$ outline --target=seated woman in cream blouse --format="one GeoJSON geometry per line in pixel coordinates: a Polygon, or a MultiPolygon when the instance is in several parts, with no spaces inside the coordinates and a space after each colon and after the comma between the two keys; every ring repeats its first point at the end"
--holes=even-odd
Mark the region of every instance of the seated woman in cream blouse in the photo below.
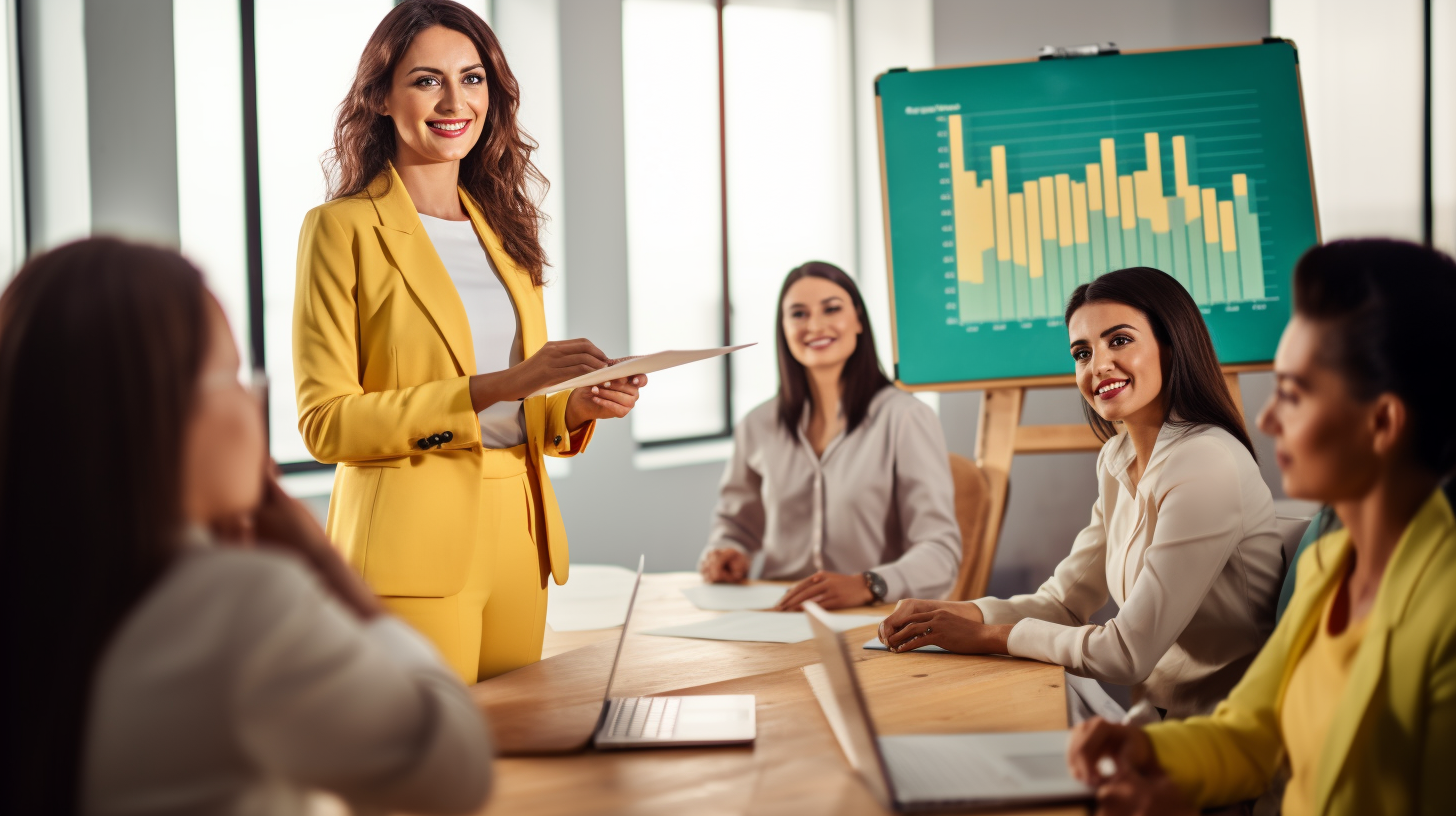
{"type": "Polygon", "coordinates": [[[779,602],[777,609],[794,610],[811,600],[826,608],[852,607],[915,596],[943,597],[958,573],[961,550],[947,450],[937,416],[927,406],[893,386],[880,369],[869,322],[857,286],[841,269],[826,263],[810,261],[789,273],[780,292],[777,334],[780,394],[751,411],[735,429],[735,451],[723,478],[709,543],[700,560],[700,571],[708,582],[745,581],[753,554],[763,553],[762,578],[799,580],[779,602]]]}
{"type": "Polygon", "coordinates": [[[309,511],[268,477],[262,407],[239,381],[239,356],[225,318],[198,271],[172,251],[97,238],[68,245],[29,261],[0,298],[0,549],[10,583],[0,620],[7,664],[0,681],[6,742],[22,749],[0,767],[0,813],[287,815],[309,812],[322,790],[341,798],[359,812],[464,813],[481,807],[491,783],[491,746],[481,714],[428,642],[388,613],[338,555],[309,511]],[[86,449],[61,454],[39,428],[86,429],[86,449]],[[57,361],[86,360],[85,376],[57,361]]]}
{"type": "Polygon", "coordinates": [[[984,598],[969,602],[903,601],[881,627],[881,638],[896,652],[934,644],[953,652],[1009,654],[1060,664],[1076,675],[1133,687],[1133,695],[1179,718],[1209,711],[1234,686],[1270,634],[1283,565],[1271,494],[1260,475],[1248,436],[1222,377],[1207,329],[1193,299],[1172,276],[1141,266],[1109,273],[1075,290],[1066,309],[1071,354],[1090,425],[1106,440],[1097,461],[1099,495],[1089,523],[1074,540],[1071,551],[1037,592],[1008,599],[984,598]],[[1110,598],[1119,606],[1115,618],[1099,626],[1088,621],[1110,598]]]}

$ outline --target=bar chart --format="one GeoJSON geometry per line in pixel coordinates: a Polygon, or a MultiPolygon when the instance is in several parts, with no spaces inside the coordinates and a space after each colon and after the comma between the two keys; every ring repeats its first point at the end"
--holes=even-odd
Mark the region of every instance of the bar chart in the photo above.
{"type": "Polygon", "coordinates": [[[978,179],[977,171],[965,168],[966,137],[961,115],[946,116],[952,192],[959,310],[961,323],[1021,321],[1059,316],[1073,289],[1112,269],[1146,265],[1171,273],[1201,306],[1264,300],[1265,287],[1259,218],[1248,173],[1229,174],[1230,197],[1220,200],[1215,189],[1189,183],[1189,137],[1173,134],[1166,145],[1173,157],[1174,190],[1165,192],[1161,158],[1164,144],[1157,132],[1142,133],[1143,160],[1141,169],[1119,167],[1115,138],[1099,139],[1100,162],[1087,163],[1079,179],[1065,172],[1012,182],[1008,175],[1006,145],[994,144],[986,148],[991,177],[978,179]]]}
{"type": "Polygon", "coordinates": [[[907,384],[974,383],[1068,373],[1072,368],[1063,316],[1068,297],[1075,288],[1115,269],[1143,265],[1166,271],[1188,291],[1202,314],[1221,362],[1269,361],[1290,312],[1290,274],[1301,253],[1319,241],[1295,50],[1286,42],[1264,44],[887,73],[877,80],[897,379],[907,384]]]}

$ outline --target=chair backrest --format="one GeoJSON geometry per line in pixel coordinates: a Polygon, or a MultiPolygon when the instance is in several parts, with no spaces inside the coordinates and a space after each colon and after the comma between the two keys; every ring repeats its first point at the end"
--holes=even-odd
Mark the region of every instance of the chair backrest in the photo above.
{"type": "Polygon", "coordinates": [[[987,583],[994,552],[986,553],[985,531],[991,504],[989,483],[981,468],[967,458],[952,453],[948,456],[954,487],[955,511],[962,538],[962,557],[957,579],[947,599],[952,600],[970,600],[981,596],[987,583]]]}

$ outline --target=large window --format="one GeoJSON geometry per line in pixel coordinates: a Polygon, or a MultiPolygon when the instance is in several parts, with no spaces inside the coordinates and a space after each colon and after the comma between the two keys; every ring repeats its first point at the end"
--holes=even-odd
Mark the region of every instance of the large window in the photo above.
{"type": "Polygon", "coordinates": [[[361,52],[374,28],[394,4],[389,0],[256,0],[254,5],[259,197],[262,245],[262,310],[264,359],[270,383],[269,419],[272,456],[281,463],[312,462],[299,433],[292,363],[292,322],[299,232],[305,213],[326,200],[326,183],[320,160],[331,146],[336,110],[350,86],[361,52]]]}
{"type": "Polygon", "coordinates": [[[756,341],[760,344],[722,361],[654,374],[652,397],[633,411],[633,437],[645,444],[727,435],[736,421],[778,389],[774,334],[777,290],[786,272],[807,260],[824,260],[855,273],[853,144],[848,89],[847,29],[841,4],[830,0],[728,0],[623,0],[623,62],[631,353],[756,341]]]}

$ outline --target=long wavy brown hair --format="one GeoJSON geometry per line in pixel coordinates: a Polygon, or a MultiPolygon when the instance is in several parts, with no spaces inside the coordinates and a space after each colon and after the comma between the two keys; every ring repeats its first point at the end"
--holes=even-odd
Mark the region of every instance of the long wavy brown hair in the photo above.
{"type": "Polygon", "coordinates": [[[381,175],[389,183],[388,168],[396,153],[396,128],[391,118],[379,113],[391,86],[398,63],[419,33],[437,25],[462,33],[472,40],[484,64],[490,102],[481,138],[461,162],[459,183],[479,206],[510,257],[541,286],[546,259],[538,237],[544,216],[538,204],[549,183],[529,159],[537,144],[518,125],[519,87],[492,29],[475,13],[452,0],[404,0],[385,16],[371,36],[362,53],[351,88],[339,108],[334,135],[334,145],[324,161],[331,199],[364,194],[381,175]]]}

